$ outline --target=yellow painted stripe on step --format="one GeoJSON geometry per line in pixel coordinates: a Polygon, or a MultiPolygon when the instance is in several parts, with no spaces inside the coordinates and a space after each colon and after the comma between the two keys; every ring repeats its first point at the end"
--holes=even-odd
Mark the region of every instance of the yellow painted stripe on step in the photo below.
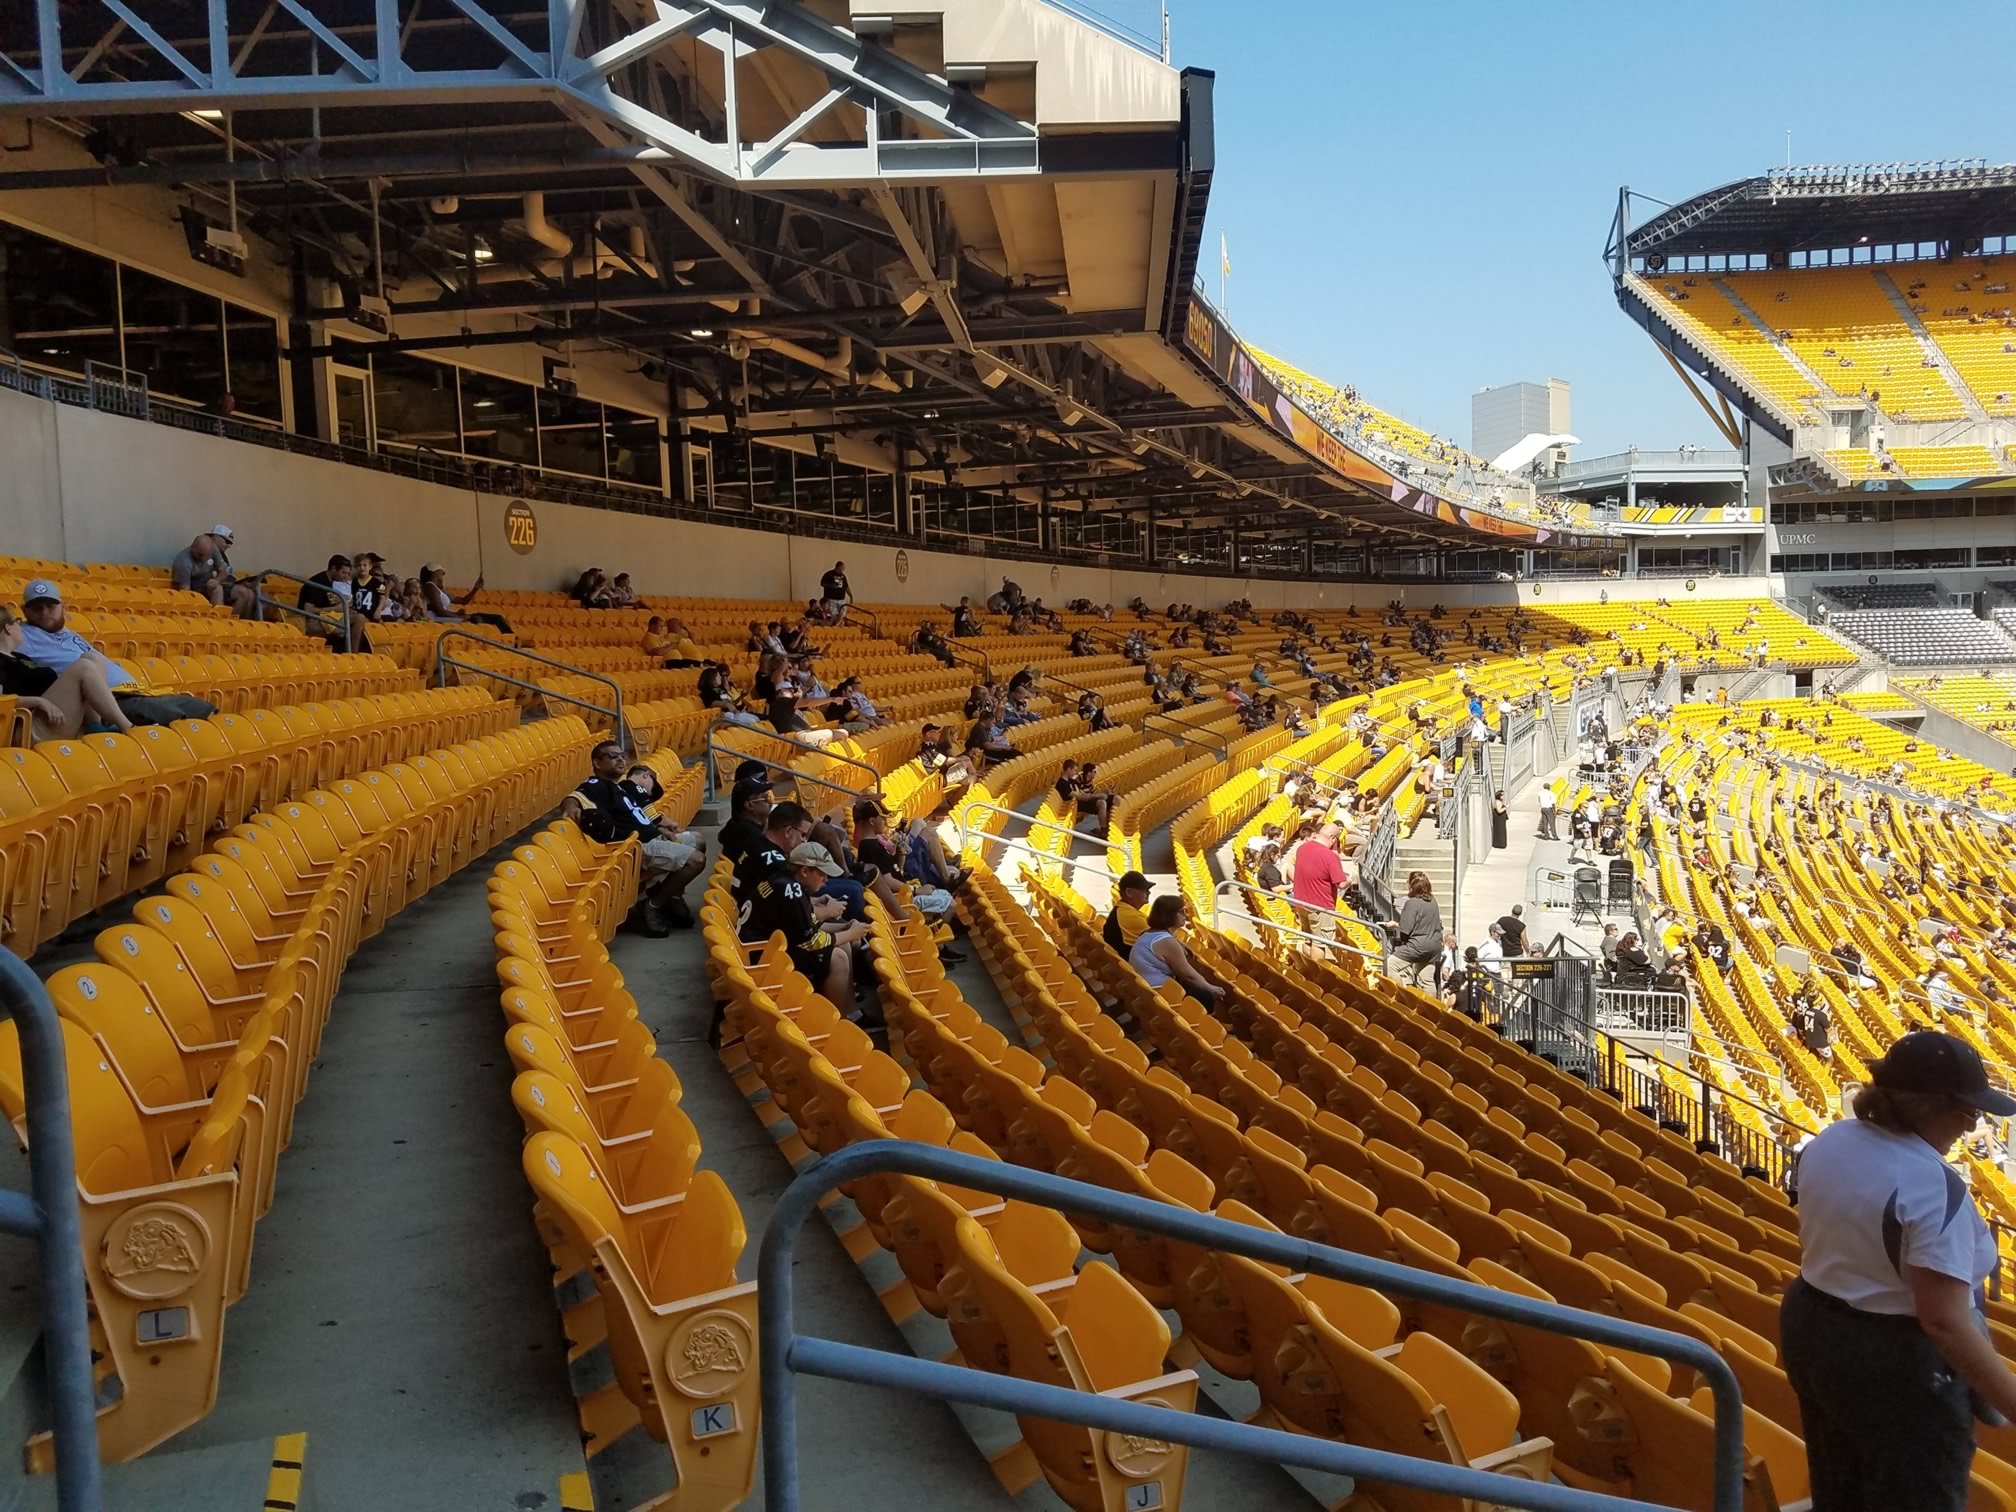
{"type": "Polygon", "coordinates": [[[563,1474],[560,1479],[560,1496],[561,1512],[594,1512],[594,1502],[590,1478],[585,1471],[563,1474]]]}
{"type": "Polygon", "coordinates": [[[281,1434],[275,1438],[264,1508],[268,1512],[293,1512],[299,1506],[307,1440],[306,1433],[281,1434]]]}

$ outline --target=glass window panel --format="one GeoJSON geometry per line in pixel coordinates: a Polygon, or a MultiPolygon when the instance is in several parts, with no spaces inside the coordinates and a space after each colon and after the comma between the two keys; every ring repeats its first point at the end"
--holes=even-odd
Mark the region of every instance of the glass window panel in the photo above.
{"type": "Polygon", "coordinates": [[[532,387],[524,383],[463,368],[460,378],[463,449],[469,455],[531,466],[539,462],[532,387]]]}
{"type": "Polygon", "coordinates": [[[221,317],[223,305],[218,298],[137,269],[123,266],[120,272],[126,368],[145,375],[152,395],[209,407],[219,407],[226,390],[221,317]]]}
{"type": "Polygon", "coordinates": [[[542,465],[547,470],[598,478],[605,476],[603,443],[604,413],[600,402],[541,389],[537,396],[537,405],[542,465]]]}
{"type": "Polygon", "coordinates": [[[277,323],[270,316],[228,303],[224,306],[227,329],[229,388],[237,414],[279,423],[283,419],[281,365],[277,323]]]}
{"type": "Polygon", "coordinates": [[[120,365],[115,267],[109,260],[10,225],[0,224],[0,346],[39,366],[81,374],[87,361],[116,367],[120,365]]]}
{"type": "Polygon", "coordinates": [[[640,416],[610,408],[607,412],[607,440],[610,477],[616,480],[652,488],[661,487],[662,472],[658,420],[654,417],[640,416]]]}
{"type": "Polygon", "coordinates": [[[374,353],[371,358],[377,432],[380,442],[410,447],[429,447],[443,452],[461,450],[457,411],[455,368],[402,353],[374,353]]]}

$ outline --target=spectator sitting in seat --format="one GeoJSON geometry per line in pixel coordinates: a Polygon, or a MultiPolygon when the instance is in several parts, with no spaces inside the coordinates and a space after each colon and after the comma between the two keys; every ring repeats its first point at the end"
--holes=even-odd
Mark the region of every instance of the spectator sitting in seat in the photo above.
{"type": "Polygon", "coordinates": [[[355,554],[350,604],[367,624],[388,618],[394,598],[395,583],[384,571],[385,561],[377,552],[366,551],[355,554]]]}
{"type": "Polygon", "coordinates": [[[1077,708],[1079,717],[1086,722],[1090,733],[1098,733],[1113,728],[1114,723],[1107,711],[1100,695],[1089,691],[1081,695],[1077,708]]]}
{"type": "Polygon", "coordinates": [[[1225,988],[1206,979],[1192,963],[1178,933],[1185,923],[1186,907],[1182,897],[1172,894],[1155,900],[1149,910],[1144,931],[1138,936],[1128,954],[1128,961],[1151,989],[1158,989],[1173,977],[1181,982],[1187,995],[1208,1008],[1224,996],[1225,988]]]}
{"type": "Polygon", "coordinates": [[[1618,941],[1615,954],[1616,971],[1620,984],[1642,986],[1649,982],[1652,972],[1652,965],[1649,955],[1643,948],[1638,934],[1634,931],[1624,933],[1618,941]]]}
{"type": "Polygon", "coordinates": [[[427,621],[426,602],[419,577],[407,578],[400,584],[397,600],[397,615],[389,616],[409,622],[427,621]]]}
{"type": "Polygon", "coordinates": [[[877,708],[864,692],[859,677],[849,675],[833,691],[834,702],[827,711],[827,717],[841,724],[851,733],[858,734],[871,729],[885,728],[889,722],[881,716],[877,708]]]}
{"type": "Polygon", "coordinates": [[[629,573],[625,571],[617,574],[607,590],[606,603],[610,608],[629,608],[635,606],[637,598],[629,573]]]}
{"type": "Polygon", "coordinates": [[[717,837],[721,853],[733,863],[739,864],[750,848],[760,843],[773,803],[772,785],[767,777],[737,778],[731,793],[730,818],[721,827],[717,837]]]}
{"type": "Polygon", "coordinates": [[[746,943],[764,944],[781,932],[792,964],[842,1013],[855,1017],[851,946],[869,934],[867,925],[837,926],[842,906],[837,898],[815,903],[789,858],[805,842],[813,823],[810,814],[795,801],[775,804],[768,817],[761,843],[751,848],[737,866],[732,888],[742,915],[739,937],[746,943]]]}
{"type": "Polygon", "coordinates": [[[805,745],[822,747],[834,740],[841,732],[831,728],[813,728],[799,711],[795,685],[788,678],[778,684],[768,702],[765,717],[775,731],[805,745]]]}
{"type": "Polygon", "coordinates": [[[694,835],[677,831],[669,822],[648,814],[639,788],[621,781],[628,767],[623,746],[612,739],[598,743],[591,753],[591,775],[562,802],[562,816],[572,819],[592,839],[608,844],[635,837],[642,847],[640,899],[628,922],[650,937],[662,937],[673,928],[690,928],[694,919],[682,896],[685,886],[703,871],[705,864],[704,847],[694,835]]]}
{"type": "Polygon", "coordinates": [[[171,565],[172,586],[202,593],[212,604],[227,605],[242,618],[251,618],[256,604],[252,584],[235,581],[228,558],[228,551],[236,537],[231,527],[220,524],[194,538],[189,546],[179,553],[171,565]]]}
{"type": "Polygon", "coordinates": [[[649,617],[641,642],[641,648],[648,657],[666,667],[673,666],[673,653],[677,648],[678,640],[666,629],[664,620],[659,616],[654,615],[649,617]]]}
{"type": "Polygon", "coordinates": [[[24,587],[23,623],[19,630],[18,653],[28,661],[58,675],[54,688],[74,665],[81,661],[91,664],[76,675],[80,699],[87,680],[94,689],[100,680],[130,725],[167,724],[179,718],[207,718],[216,712],[215,706],[193,695],[149,687],[118,662],[108,659],[75,631],[66,628],[65,608],[58,586],[48,579],[34,579],[24,587]]]}
{"type": "Polygon", "coordinates": [[[370,652],[367,620],[353,605],[355,567],[349,557],[338,554],[330,557],[324,570],[305,580],[297,596],[297,608],[317,614],[324,625],[347,625],[347,636],[342,628],[331,629],[324,637],[333,651],[370,652]]]}
{"type": "Polygon", "coordinates": [[[999,716],[989,713],[980,716],[969,733],[966,743],[969,752],[978,748],[989,763],[1012,760],[1021,754],[1009,742],[999,716]]]}
{"type": "Polygon", "coordinates": [[[927,620],[920,623],[910,642],[910,649],[914,652],[932,656],[948,667],[955,666],[955,659],[934,622],[927,620]]]}
{"type": "Polygon", "coordinates": [[[1126,956],[1147,925],[1152,883],[1139,871],[1128,871],[1117,880],[1115,891],[1115,902],[1103,926],[1102,937],[1107,945],[1118,954],[1126,956]]]}
{"type": "Polygon", "coordinates": [[[604,608],[609,606],[609,587],[603,571],[598,567],[590,567],[582,572],[568,595],[582,608],[604,608]]]}
{"type": "Polygon", "coordinates": [[[512,626],[501,616],[490,613],[461,612],[478,597],[485,583],[485,578],[479,573],[474,583],[459,600],[450,595],[445,584],[445,569],[440,563],[430,563],[423,567],[419,581],[425,618],[433,621],[483,623],[510,634],[512,626]]]}
{"type": "Polygon", "coordinates": [[[101,658],[80,657],[60,674],[19,655],[25,626],[12,606],[0,605],[0,693],[12,696],[32,715],[35,740],[71,737],[80,734],[88,720],[126,733],[133,726],[108,687],[101,658]]]}
{"type": "Polygon", "coordinates": [[[1090,813],[1097,819],[1096,834],[1103,836],[1108,828],[1110,809],[1113,795],[1096,789],[1093,784],[1096,766],[1088,763],[1081,768],[1078,761],[1066,758],[1062,763],[1054,788],[1066,817],[1075,825],[1077,817],[1090,813]]]}
{"type": "Polygon", "coordinates": [[[976,635],[979,631],[979,620],[972,609],[969,597],[962,596],[957,607],[943,606],[951,617],[951,633],[955,638],[976,635]]]}
{"type": "Polygon", "coordinates": [[[920,889],[907,900],[935,924],[944,922],[955,904],[952,887],[941,882],[924,883],[922,879],[935,873],[940,878],[958,873],[947,865],[942,850],[913,859],[909,852],[925,844],[906,819],[892,829],[889,815],[873,797],[858,799],[851,808],[858,865],[891,879],[909,877],[920,880],[920,889]]]}

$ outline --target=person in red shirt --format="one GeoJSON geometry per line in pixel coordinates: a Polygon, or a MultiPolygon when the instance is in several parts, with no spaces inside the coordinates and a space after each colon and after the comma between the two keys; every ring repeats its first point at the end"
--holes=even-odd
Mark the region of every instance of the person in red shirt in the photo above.
{"type": "MultiPolygon", "coordinates": [[[[1338,921],[1334,915],[1340,894],[1347,881],[1346,870],[1336,848],[1340,830],[1335,824],[1326,824],[1298,847],[1293,858],[1292,896],[1303,931],[1327,941],[1337,938],[1338,921]]],[[[1313,942],[1305,942],[1313,956],[1323,952],[1313,942]]]]}

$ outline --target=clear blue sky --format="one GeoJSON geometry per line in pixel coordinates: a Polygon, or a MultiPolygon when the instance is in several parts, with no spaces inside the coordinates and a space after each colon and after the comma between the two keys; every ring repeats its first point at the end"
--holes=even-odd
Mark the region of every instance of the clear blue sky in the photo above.
{"type": "MultiPolygon", "coordinates": [[[[1573,384],[1573,423],[1587,457],[1624,448],[1719,443],[1712,428],[1644,335],[1618,310],[1600,257],[1620,184],[1672,202],[1783,161],[1790,127],[1796,163],[1861,162],[1977,156],[2008,162],[2016,143],[1986,60],[2016,58],[2016,6],[1925,0],[1908,7],[1857,0],[1709,0],[1683,7],[1596,3],[1502,4],[1468,0],[1170,0],[1174,63],[1215,69],[1217,167],[1200,275],[1216,296],[1220,232],[1230,245],[1230,310],[1242,334],[1326,379],[1355,383],[1373,403],[1468,445],[1470,393],[1495,383],[1560,376],[1573,384]]],[[[1153,29],[1157,0],[1087,0],[1116,19],[1153,29]]]]}

